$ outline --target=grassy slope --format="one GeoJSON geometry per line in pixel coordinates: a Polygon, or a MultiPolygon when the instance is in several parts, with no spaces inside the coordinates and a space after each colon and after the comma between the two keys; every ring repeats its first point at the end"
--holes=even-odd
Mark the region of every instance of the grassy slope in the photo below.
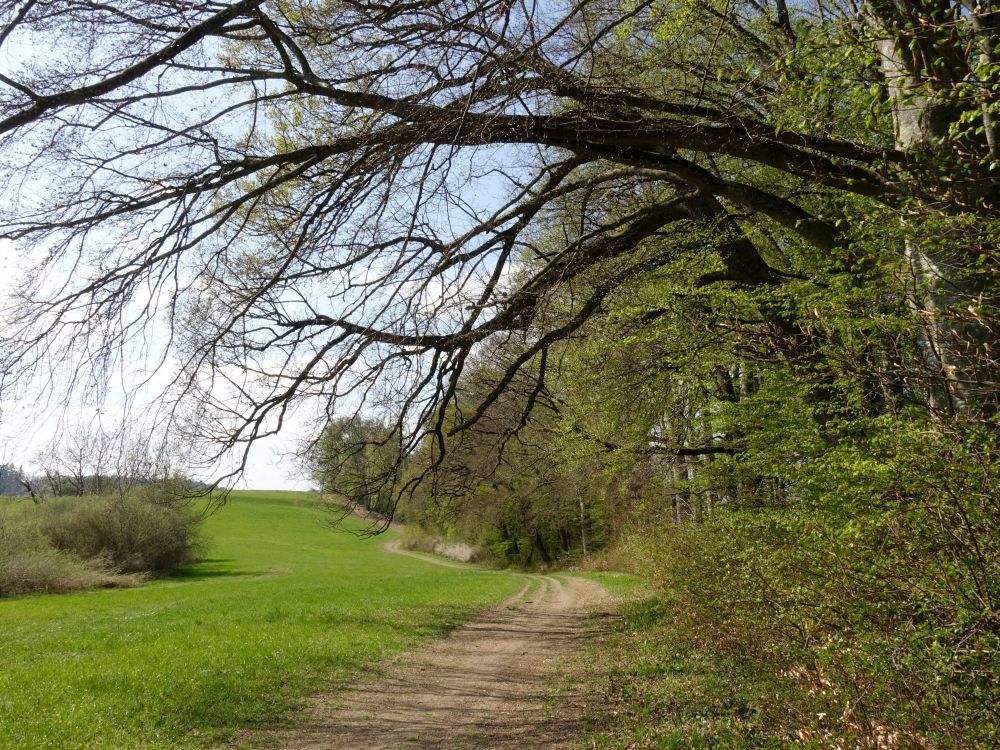
{"type": "Polygon", "coordinates": [[[483,607],[516,591],[522,583],[511,576],[485,575],[429,565],[381,551],[386,538],[362,539],[321,526],[322,514],[308,506],[300,493],[236,492],[230,504],[207,521],[207,532],[214,541],[205,560],[176,577],[134,589],[19,598],[0,602],[0,748],[121,749],[202,747],[244,728],[274,721],[327,679],[344,678],[426,636],[438,633],[483,607]]]}

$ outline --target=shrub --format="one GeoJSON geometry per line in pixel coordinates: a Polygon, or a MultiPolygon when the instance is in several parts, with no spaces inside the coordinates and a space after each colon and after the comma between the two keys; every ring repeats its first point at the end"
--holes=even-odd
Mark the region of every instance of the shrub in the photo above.
{"type": "Polygon", "coordinates": [[[799,466],[800,473],[824,471],[830,474],[819,486],[837,489],[820,494],[800,480],[801,496],[770,507],[749,507],[720,512],[701,523],[663,524],[645,529],[646,546],[638,559],[671,606],[676,625],[700,646],[729,651],[800,684],[805,701],[786,706],[790,733],[831,746],[942,748],[996,747],[999,726],[997,656],[1000,652],[1000,624],[995,603],[1000,584],[997,450],[977,433],[963,443],[924,436],[922,444],[906,450],[906,434],[896,433],[892,450],[880,455],[873,450],[863,462],[828,451],[822,466],[799,466]]]}
{"type": "Polygon", "coordinates": [[[130,582],[127,578],[115,575],[96,562],[88,563],[71,552],[54,548],[29,516],[22,514],[14,515],[8,512],[0,512],[0,597],[44,591],[61,591],[78,588],[126,584],[130,582]]]}
{"type": "Polygon", "coordinates": [[[426,553],[432,553],[439,540],[437,536],[418,524],[407,524],[401,530],[401,541],[402,545],[405,549],[414,550],[426,553]]]}
{"type": "Polygon", "coordinates": [[[117,571],[124,573],[150,572],[163,573],[194,559],[200,541],[196,531],[200,518],[182,498],[166,489],[146,488],[129,495],[51,501],[41,506],[40,529],[56,549],[72,552],[85,559],[102,560],[117,571]]]}

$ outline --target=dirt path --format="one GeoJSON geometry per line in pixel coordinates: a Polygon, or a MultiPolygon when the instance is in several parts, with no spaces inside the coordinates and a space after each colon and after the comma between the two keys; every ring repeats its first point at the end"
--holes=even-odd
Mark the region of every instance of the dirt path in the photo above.
{"type": "MultiPolygon", "coordinates": [[[[429,563],[444,567],[455,568],[466,568],[471,567],[466,563],[462,563],[444,558],[421,553],[414,552],[404,549],[399,539],[394,539],[384,545],[385,550],[404,556],[414,558],[429,563]]],[[[485,570],[482,572],[495,572],[485,570]]]]}
{"type": "MultiPolygon", "coordinates": [[[[447,636],[399,659],[383,676],[334,695],[316,697],[301,722],[269,739],[266,746],[278,750],[513,750],[570,748],[582,729],[580,687],[556,689],[564,659],[585,644],[604,619],[592,615],[609,612],[614,604],[604,589],[594,582],[581,578],[526,575],[522,592],[447,636]]],[[[386,549],[443,565],[461,567],[459,563],[413,555],[390,543],[386,549]]]]}

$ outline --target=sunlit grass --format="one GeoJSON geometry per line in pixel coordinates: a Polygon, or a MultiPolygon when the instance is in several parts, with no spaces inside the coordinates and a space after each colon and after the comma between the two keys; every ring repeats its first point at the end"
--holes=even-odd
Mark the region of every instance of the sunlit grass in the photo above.
{"type": "Polygon", "coordinates": [[[515,592],[523,582],[508,575],[487,575],[436,566],[382,551],[386,537],[363,538],[325,528],[323,515],[305,493],[236,492],[228,505],[207,520],[206,531],[213,542],[205,559],[174,576],[134,589],[27,597],[0,601],[0,748],[120,749],[201,747],[223,740],[239,730],[272,723],[298,705],[310,691],[358,672],[419,639],[444,631],[482,608],[515,592]]]}
{"type": "Polygon", "coordinates": [[[757,669],[749,662],[697,647],[660,602],[648,596],[648,591],[637,579],[597,574],[596,579],[624,597],[626,601],[609,637],[591,647],[590,721],[593,730],[582,746],[607,750],[788,750],[810,746],[791,739],[771,714],[777,693],[789,690],[792,686],[757,669]]]}

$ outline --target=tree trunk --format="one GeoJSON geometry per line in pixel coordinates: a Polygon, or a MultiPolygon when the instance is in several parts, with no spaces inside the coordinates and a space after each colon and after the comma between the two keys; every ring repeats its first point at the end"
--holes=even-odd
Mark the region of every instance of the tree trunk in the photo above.
{"type": "MultiPolygon", "coordinates": [[[[973,307],[990,291],[983,275],[974,272],[976,259],[962,236],[947,236],[943,227],[938,236],[927,235],[915,237],[909,231],[904,239],[904,256],[907,272],[906,286],[910,305],[918,324],[917,341],[927,382],[927,403],[939,415],[953,416],[960,413],[994,413],[996,404],[995,374],[980,355],[993,344],[990,328],[974,320],[963,323],[955,319],[955,310],[973,307]]],[[[889,38],[877,42],[885,83],[890,97],[897,147],[938,170],[946,170],[957,157],[949,140],[957,114],[955,106],[934,94],[934,88],[948,83],[929,73],[928,48],[935,49],[930,41],[901,31],[900,18],[886,24],[889,38]]],[[[919,196],[927,192],[914,177],[914,208],[929,217],[939,210],[919,196]]],[[[986,122],[986,141],[993,140],[991,120],[986,122]]],[[[948,218],[942,214],[942,227],[948,218]]]]}

